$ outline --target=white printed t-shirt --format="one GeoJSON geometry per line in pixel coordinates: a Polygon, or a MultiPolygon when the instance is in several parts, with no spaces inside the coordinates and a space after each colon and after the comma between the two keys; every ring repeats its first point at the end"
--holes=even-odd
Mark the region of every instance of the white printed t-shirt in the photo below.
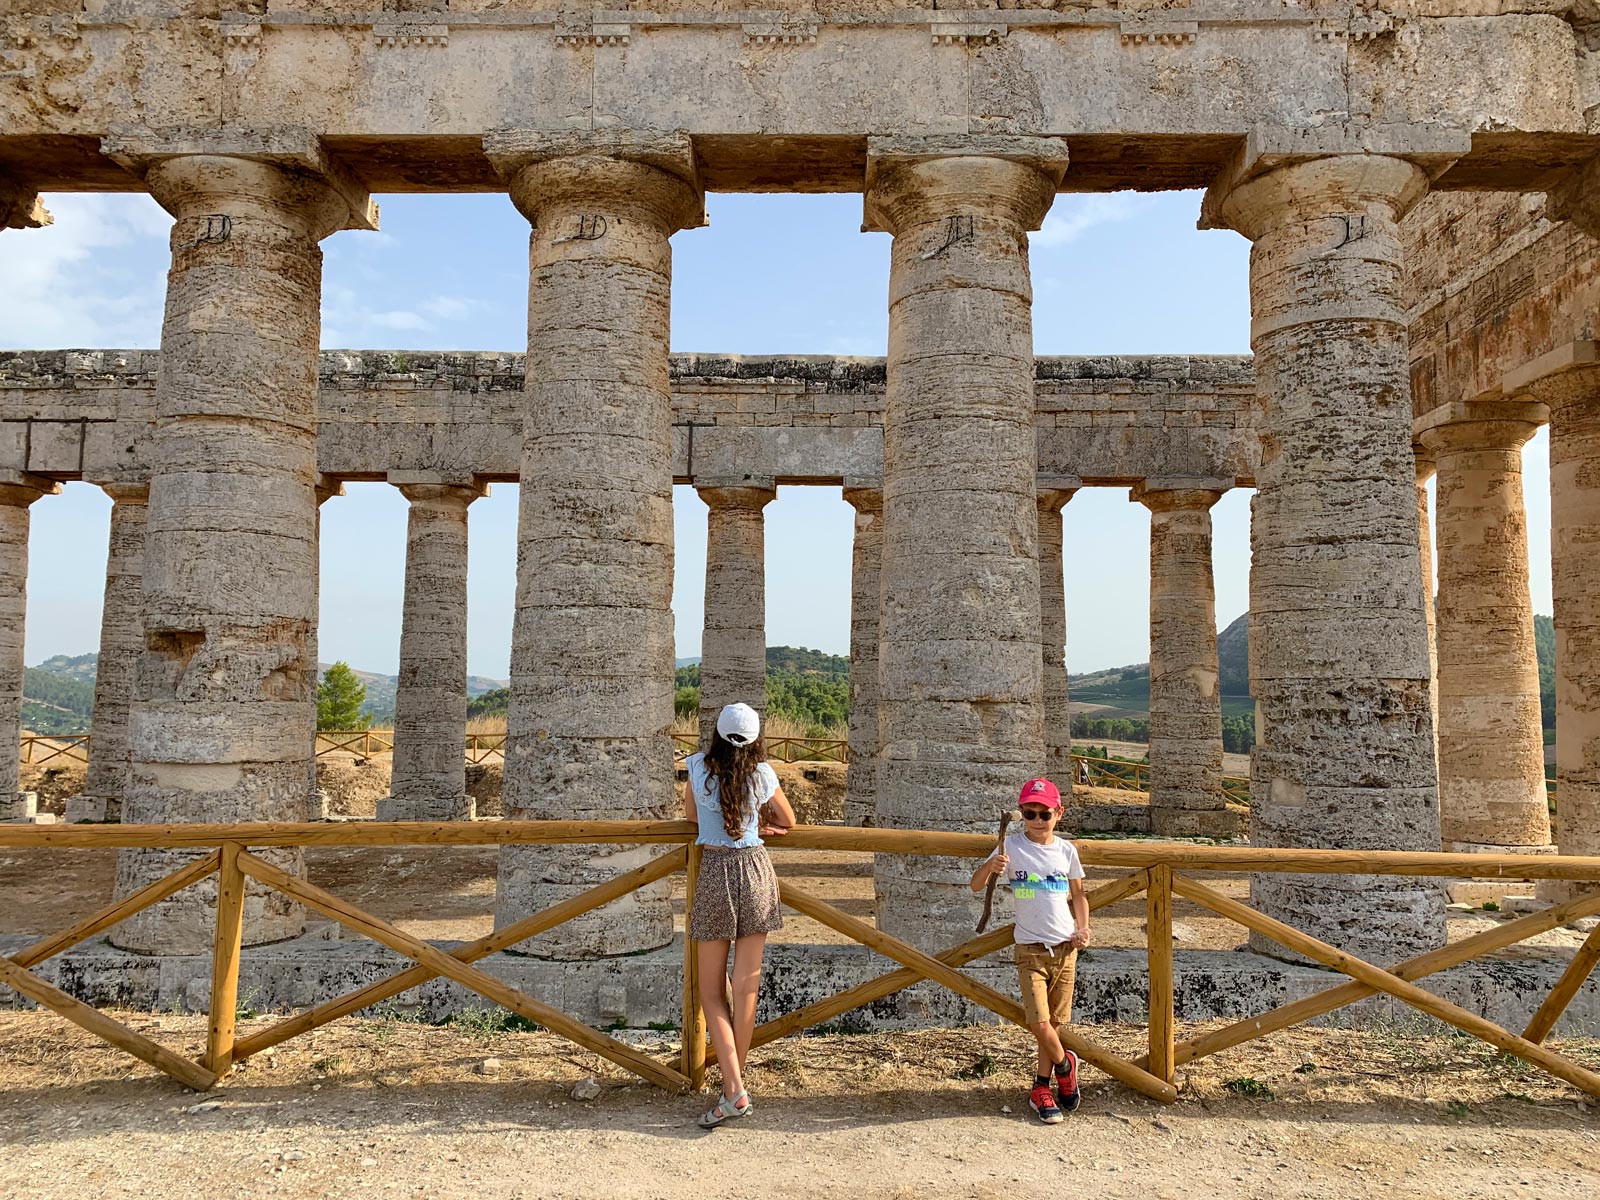
{"type": "Polygon", "coordinates": [[[1023,836],[1007,837],[1005,847],[1009,863],[1006,884],[1011,890],[1015,904],[1015,942],[1019,944],[1033,943],[1054,946],[1069,940],[1077,930],[1070,903],[1070,881],[1085,877],[1075,846],[1070,840],[1057,836],[1048,844],[1040,845],[1023,836]]]}

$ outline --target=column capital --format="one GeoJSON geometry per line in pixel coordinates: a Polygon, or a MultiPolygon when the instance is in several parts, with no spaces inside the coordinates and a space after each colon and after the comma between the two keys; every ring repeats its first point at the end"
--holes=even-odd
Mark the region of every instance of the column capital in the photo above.
{"type": "Polygon", "coordinates": [[[1079,490],[1077,487],[1045,487],[1042,480],[1036,494],[1036,504],[1040,513],[1059,513],[1079,490]]]}
{"type": "Polygon", "coordinates": [[[33,189],[22,184],[7,174],[0,172],[0,229],[27,229],[44,227],[53,223],[53,217],[42,205],[38,193],[33,189]]]}
{"type": "Polygon", "coordinates": [[[1416,484],[1420,489],[1437,471],[1437,463],[1431,450],[1420,442],[1413,442],[1414,471],[1416,484]]]}
{"type": "Polygon", "coordinates": [[[872,483],[853,482],[847,479],[842,489],[842,498],[859,513],[882,514],[884,501],[881,479],[872,483]]]}
{"type": "MultiPolygon", "coordinates": [[[[484,153],[508,187],[513,204],[537,227],[539,212],[548,206],[590,202],[613,207],[623,205],[643,218],[652,218],[670,232],[705,226],[704,195],[691,138],[683,132],[630,129],[572,130],[551,131],[510,128],[489,131],[482,138],[484,153]]],[[[582,233],[573,240],[590,240],[582,233]]]]}
{"type": "Polygon", "coordinates": [[[148,505],[150,489],[149,480],[135,482],[131,481],[94,481],[116,504],[148,505]]]}
{"type": "Polygon", "coordinates": [[[772,478],[752,477],[739,477],[725,480],[713,479],[698,480],[695,485],[697,493],[710,509],[749,509],[759,511],[776,497],[776,487],[772,478]]]}
{"type": "Polygon", "coordinates": [[[1447,454],[1465,451],[1520,450],[1536,433],[1542,422],[1533,418],[1535,414],[1547,411],[1541,403],[1520,406],[1526,415],[1492,415],[1488,413],[1465,415],[1431,424],[1415,431],[1414,435],[1426,452],[1436,462],[1447,454]]]}
{"type": "Polygon", "coordinates": [[[1209,510],[1233,485],[1231,480],[1202,477],[1150,477],[1130,487],[1130,499],[1143,504],[1153,511],[1162,512],[1180,509],[1198,509],[1209,510]]]}
{"type": "Polygon", "coordinates": [[[1396,219],[1425,192],[1428,180],[1436,177],[1472,148],[1468,132],[1434,125],[1398,124],[1363,126],[1345,124],[1302,128],[1268,125],[1252,128],[1230,162],[1208,188],[1202,204],[1199,228],[1231,228],[1254,240],[1264,219],[1266,227],[1291,217],[1277,215],[1308,205],[1306,217],[1313,219],[1330,211],[1326,204],[1374,199],[1396,202],[1396,219]]]}
{"type": "Polygon", "coordinates": [[[1600,237],[1600,155],[1571,172],[1567,178],[1548,190],[1545,211],[1551,220],[1570,222],[1591,237],[1600,237]]]}
{"type": "Polygon", "coordinates": [[[397,489],[411,504],[458,505],[464,510],[474,502],[488,493],[488,484],[470,485],[443,483],[408,482],[396,484],[397,489]]]}
{"type": "Polygon", "coordinates": [[[0,504],[15,506],[28,506],[43,496],[59,494],[62,487],[59,482],[30,472],[13,470],[0,470],[0,504]]]}
{"type": "Polygon", "coordinates": [[[318,136],[305,127],[284,126],[261,129],[166,129],[139,127],[116,128],[100,142],[102,152],[145,181],[153,197],[177,219],[228,198],[248,203],[264,201],[279,207],[307,212],[317,239],[341,229],[378,229],[378,208],[363,185],[327,152],[318,136]]]}
{"type": "Polygon", "coordinates": [[[318,472],[314,484],[317,505],[320,506],[328,500],[335,497],[341,497],[345,495],[345,481],[318,472]]]}
{"type": "Polygon", "coordinates": [[[992,216],[1006,219],[1029,231],[1039,229],[1068,166],[1067,142],[1058,138],[1001,135],[869,137],[865,177],[863,231],[897,234],[908,227],[932,220],[970,216],[992,216]]]}
{"type": "Polygon", "coordinates": [[[1199,229],[1230,228],[1253,241],[1279,226],[1325,221],[1331,225],[1312,252],[1327,256],[1362,239],[1346,223],[1374,207],[1387,208],[1389,219],[1397,221],[1426,193],[1429,180],[1426,170],[1406,158],[1354,154],[1289,162],[1253,172],[1240,168],[1225,173],[1204,194],[1199,229]]]}

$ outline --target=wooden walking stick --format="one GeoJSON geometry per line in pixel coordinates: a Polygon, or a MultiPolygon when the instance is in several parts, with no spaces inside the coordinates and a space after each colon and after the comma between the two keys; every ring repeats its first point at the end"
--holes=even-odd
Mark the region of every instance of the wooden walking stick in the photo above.
{"type": "MultiPolygon", "coordinates": [[[[997,873],[989,878],[986,889],[982,914],[977,924],[975,932],[982,933],[991,917],[993,898],[999,877],[997,873]]],[[[996,851],[997,855],[1003,855],[1005,851],[1005,839],[1009,824],[1014,820],[1021,821],[1021,815],[1019,810],[1009,810],[1002,814],[998,829],[996,851]]]]}

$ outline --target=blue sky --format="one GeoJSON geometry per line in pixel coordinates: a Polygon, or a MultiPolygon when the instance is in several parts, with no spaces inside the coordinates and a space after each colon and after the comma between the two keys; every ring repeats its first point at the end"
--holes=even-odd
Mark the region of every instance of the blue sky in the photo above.
{"type": "MultiPolygon", "coordinates": [[[[885,344],[889,237],[860,233],[860,196],[714,195],[707,200],[711,226],[674,237],[673,349],[683,352],[882,354],[885,344]]],[[[1032,246],[1035,349],[1041,354],[1248,352],[1247,242],[1233,232],[1195,230],[1199,194],[1061,196],[1032,246]]],[[[527,225],[503,195],[382,196],[382,233],[336,233],[325,247],[323,346],[330,348],[512,350],[525,345],[527,225]]],[[[47,196],[58,222],[45,230],[0,233],[0,348],[158,347],[170,221],[147,196],[47,196]]],[[[391,674],[397,666],[406,502],[386,484],[356,484],[324,506],[320,657],[391,674]]],[[[1148,513],[1121,489],[1082,490],[1064,510],[1069,667],[1076,672],[1141,661],[1148,657],[1148,513]]],[[[767,510],[768,642],[848,651],[851,512],[835,488],[790,487],[767,510]]],[[[96,487],[70,485],[33,506],[26,661],[97,649],[109,501],[96,487]]],[[[515,563],[516,487],[498,484],[470,510],[469,663],[472,673],[503,678],[508,669],[515,563]]],[[[691,489],[678,488],[675,610],[679,656],[700,652],[706,511],[691,489]]],[[[1222,626],[1247,608],[1249,493],[1235,490],[1214,508],[1217,611],[1222,626]]],[[[1547,448],[1542,432],[1525,453],[1535,610],[1550,612],[1547,448]]]]}

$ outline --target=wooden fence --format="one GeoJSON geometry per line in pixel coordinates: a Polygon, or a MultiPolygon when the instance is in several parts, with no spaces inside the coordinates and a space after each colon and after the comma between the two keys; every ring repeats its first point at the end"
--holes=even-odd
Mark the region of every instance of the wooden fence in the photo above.
{"type": "MultiPolygon", "coordinates": [[[[678,871],[687,870],[691,904],[700,860],[686,821],[502,822],[117,826],[0,826],[0,847],[164,848],[197,852],[195,860],[65,930],[0,961],[0,982],[195,1089],[210,1089],[240,1060],[441,975],[663,1088],[700,1088],[711,1056],[697,999],[695,947],[685,941],[682,1052],[675,1061],[658,1060],[479,970],[471,964],[678,871]],[[482,938],[445,952],[347,901],[282,870],[251,852],[264,847],[660,843],[671,847],[645,864],[482,938]],[[201,1061],[188,1060],[49,984],[31,968],[213,873],[219,876],[207,1045],[201,1061]],[[235,1026],[246,880],[280,892],[413,961],[412,967],[240,1038],[235,1026]]],[[[1084,863],[1127,871],[1088,894],[1092,910],[1144,893],[1147,913],[1148,1051],[1136,1062],[1117,1056],[1072,1027],[1062,1039],[1087,1062],[1151,1098],[1174,1100],[1176,1067],[1382,992],[1600,1098],[1600,1076],[1543,1044],[1600,958],[1600,929],[1592,932],[1520,1035],[1419,988],[1417,980],[1600,911],[1600,892],[1572,899],[1385,969],[1357,958],[1216,891],[1195,876],[1240,871],[1557,879],[1600,882],[1600,858],[1254,848],[1167,843],[1089,841],[1079,848],[1084,863]],[[1186,899],[1348,977],[1348,982],[1205,1035],[1179,1043],[1174,1015],[1173,897],[1186,899]]],[[[928,979],[1015,1024],[1024,1021],[1020,1004],[957,969],[1009,945],[1014,930],[1003,927],[930,955],[784,881],[779,883],[784,904],[899,964],[898,969],[757,1027],[755,1046],[799,1032],[928,979]]],[[[961,833],[801,826],[773,842],[774,848],[979,858],[991,852],[991,838],[961,833]]]]}
{"type": "Polygon", "coordinates": [[[84,764],[88,761],[89,734],[40,735],[24,734],[20,737],[19,760],[22,765],[41,765],[57,759],[84,764]]]}
{"type": "MultiPolygon", "coordinates": [[[[1075,782],[1086,773],[1090,785],[1126,790],[1149,792],[1149,765],[1075,754],[1071,756],[1075,782]]],[[[849,761],[848,742],[842,739],[783,737],[767,742],[769,758],[778,761],[849,761]]],[[[58,757],[77,762],[87,763],[90,734],[45,736],[28,734],[21,737],[20,756],[22,764],[43,763],[58,757]]],[[[342,749],[366,757],[394,750],[392,730],[359,731],[317,731],[315,755],[320,756],[342,749]]],[[[504,762],[506,734],[468,734],[466,738],[466,761],[473,765],[496,759],[504,762]]],[[[1249,805],[1249,778],[1223,775],[1220,786],[1229,802],[1249,805]]],[[[672,734],[674,749],[679,756],[695,753],[699,739],[689,734],[672,734]]],[[[1550,811],[1555,812],[1556,779],[1545,779],[1550,811]]]]}

